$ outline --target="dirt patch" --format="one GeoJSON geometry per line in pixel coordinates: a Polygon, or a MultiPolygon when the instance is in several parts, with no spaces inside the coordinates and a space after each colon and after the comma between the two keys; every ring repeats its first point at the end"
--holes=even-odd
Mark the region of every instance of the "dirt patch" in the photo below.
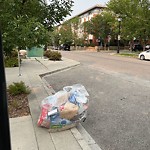
{"type": "Polygon", "coordinates": [[[24,116],[30,115],[30,111],[28,101],[27,94],[21,94],[16,96],[10,95],[12,94],[7,93],[8,101],[8,105],[9,117],[12,118],[24,116]]]}

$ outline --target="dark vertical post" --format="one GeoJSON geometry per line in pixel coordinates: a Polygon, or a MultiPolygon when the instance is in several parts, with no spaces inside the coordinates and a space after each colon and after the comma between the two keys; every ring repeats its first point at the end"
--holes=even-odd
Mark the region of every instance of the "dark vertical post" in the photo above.
{"type": "Polygon", "coordinates": [[[118,29],[119,27],[118,38],[118,44],[117,53],[121,52],[120,51],[120,32],[121,22],[121,18],[118,18],[119,25],[118,29]]]}
{"type": "Polygon", "coordinates": [[[11,150],[10,135],[9,125],[8,110],[7,100],[6,87],[6,83],[5,74],[4,65],[3,54],[2,45],[2,41],[1,28],[0,30],[0,91],[1,89],[0,94],[0,150],[11,150]]]}

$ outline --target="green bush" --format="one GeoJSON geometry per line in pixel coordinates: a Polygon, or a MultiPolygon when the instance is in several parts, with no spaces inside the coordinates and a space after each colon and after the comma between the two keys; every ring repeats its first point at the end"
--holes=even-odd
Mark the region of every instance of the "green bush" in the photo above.
{"type": "Polygon", "coordinates": [[[16,57],[17,59],[18,55],[18,51],[17,50],[13,50],[11,53],[11,57],[16,57]]]}
{"type": "Polygon", "coordinates": [[[44,56],[48,58],[50,57],[52,51],[51,50],[47,50],[45,51],[44,52],[44,56]]]}
{"type": "Polygon", "coordinates": [[[25,94],[29,94],[31,92],[29,88],[30,87],[27,87],[23,81],[19,82],[15,82],[12,84],[8,86],[8,92],[13,95],[25,94]]]}
{"type": "MultiPolygon", "coordinates": [[[[5,55],[4,59],[5,65],[5,67],[18,67],[18,51],[16,50],[12,50],[9,54],[5,55]]],[[[21,64],[21,60],[20,58],[20,62],[21,64]]]]}
{"type": "Polygon", "coordinates": [[[18,67],[18,58],[16,57],[11,57],[13,58],[7,57],[5,57],[5,67],[18,67]]]}
{"type": "Polygon", "coordinates": [[[62,60],[61,59],[62,56],[60,52],[56,51],[55,51],[48,50],[44,52],[44,56],[48,58],[50,60],[54,60],[54,61],[58,60],[62,60]]]}

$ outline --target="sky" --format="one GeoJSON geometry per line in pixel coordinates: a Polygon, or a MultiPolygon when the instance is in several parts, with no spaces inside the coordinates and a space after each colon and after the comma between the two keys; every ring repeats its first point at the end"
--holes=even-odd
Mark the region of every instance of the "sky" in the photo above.
{"type": "Polygon", "coordinates": [[[97,4],[104,5],[110,0],[74,0],[74,6],[72,7],[73,13],[72,11],[71,16],[67,17],[67,19],[74,17],[74,16],[79,14],[88,9],[96,5],[97,4]]]}

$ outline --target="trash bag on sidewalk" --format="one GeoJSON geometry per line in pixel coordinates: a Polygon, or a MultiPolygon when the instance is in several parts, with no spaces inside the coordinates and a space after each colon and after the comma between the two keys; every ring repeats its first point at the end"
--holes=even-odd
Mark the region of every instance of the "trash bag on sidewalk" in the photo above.
{"type": "Polygon", "coordinates": [[[49,96],[42,100],[41,105],[41,113],[38,120],[38,126],[46,127],[46,128],[50,129],[50,132],[53,132],[65,130],[73,127],[77,125],[79,122],[84,121],[85,121],[87,114],[87,112],[89,101],[88,97],[89,95],[87,91],[83,85],[79,84],[74,84],[76,85],[68,86],[64,87],[62,91],[59,91],[53,95],[49,96]]]}

